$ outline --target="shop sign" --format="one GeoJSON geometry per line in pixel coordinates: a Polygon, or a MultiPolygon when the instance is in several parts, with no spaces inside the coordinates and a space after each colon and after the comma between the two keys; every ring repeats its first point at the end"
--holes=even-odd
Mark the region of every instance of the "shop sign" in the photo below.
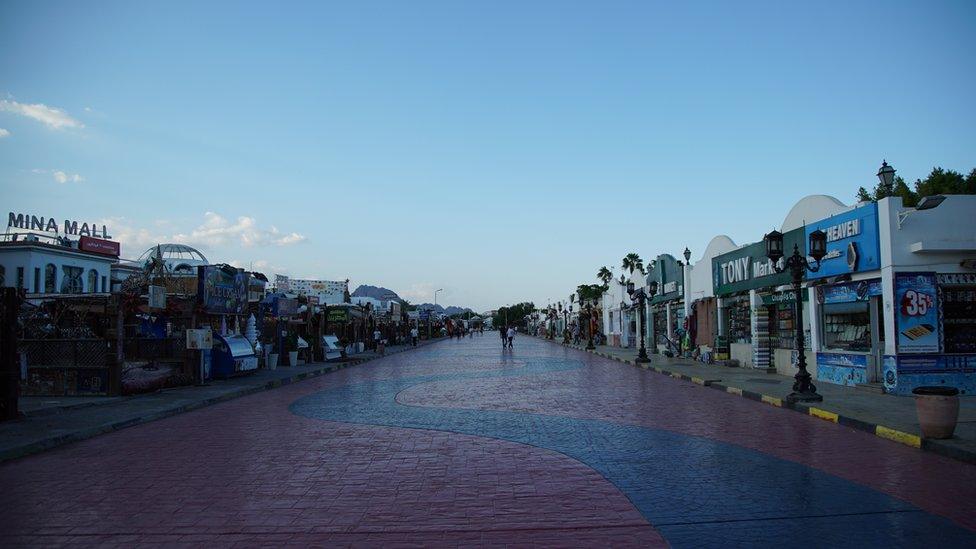
{"type": "Polygon", "coordinates": [[[652,280],[658,282],[658,294],[651,299],[651,303],[658,303],[674,299],[682,298],[683,292],[683,268],[671,254],[660,254],[649,266],[650,270],[644,282],[649,284],[652,280]]]}
{"type": "Polygon", "coordinates": [[[938,274],[937,277],[938,283],[944,285],[976,285],[976,274],[970,273],[947,273],[943,274],[938,274]]]}
{"type": "Polygon", "coordinates": [[[419,319],[422,321],[428,321],[430,317],[430,310],[422,310],[420,311],[419,312],[419,319]]]}
{"type": "Polygon", "coordinates": [[[906,374],[934,374],[957,373],[971,374],[976,373],[976,355],[931,354],[933,355],[905,356],[891,357],[896,359],[897,375],[906,374]]]}
{"type": "Polygon", "coordinates": [[[298,301],[295,299],[278,296],[274,303],[274,308],[273,312],[275,316],[282,317],[291,316],[297,314],[298,308],[298,301]]]}
{"type": "Polygon", "coordinates": [[[242,313],[247,302],[248,294],[248,275],[241,269],[229,269],[225,266],[198,266],[198,300],[209,314],[238,314],[242,313]]]}
{"type": "Polygon", "coordinates": [[[79,225],[77,221],[67,219],[63,220],[63,224],[59,226],[54,217],[40,217],[28,214],[8,212],[8,228],[14,228],[32,231],[40,231],[61,234],[65,236],[86,236],[107,239],[111,238],[104,224],[99,227],[96,223],[89,224],[83,222],[79,225]]]}
{"type": "Polygon", "coordinates": [[[816,287],[817,299],[819,303],[829,304],[834,303],[846,303],[862,301],[867,301],[873,296],[880,296],[882,293],[881,279],[872,279],[870,280],[860,281],[816,287]]]}
{"type": "Polygon", "coordinates": [[[161,286],[150,285],[148,288],[148,307],[151,309],[166,309],[166,288],[161,286]]]}
{"type": "Polygon", "coordinates": [[[118,242],[85,236],[81,236],[79,240],[79,249],[89,252],[116,257],[120,256],[120,243],[118,242]]]}
{"type": "Polygon", "coordinates": [[[936,278],[934,273],[896,273],[894,281],[896,312],[897,348],[899,353],[938,353],[940,349],[940,336],[936,278]]]}
{"type": "MultiPolygon", "coordinates": [[[[766,256],[765,242],[760,241],[712,258],[713,280],[713,290],[716,296],[720,296],[754,289],[784,285],[792,283],[789,272],[777,273],[772,262],[766,256]]],[[[803,228],[798,228],[784,233],[784,251],[789,254],[795,246],[799,247],[801,253],[805,253],[806,246],[803,240],[803,228]]]]}
{"type": "Polygon", "coordinates": [[[342,323],[347,322],[348,318],[348,311],[344,308],[333,308],[328,311],[327,318],[327,322],[334,323],[342,323]]]}
{"type": "MultiPolygon", "coordinates": [[[[771,294],[761,294],[762,304],[766,306],[787,303],[791,303],[795,302],[796,295],[795,291],[790,290],[771,294]]],[[[805,288],[801,291],[802,301],[808,301],[809,297],[809,290],[805,288]]]]}
{"type": "Polygon", "coordinates": [[[277,291],[284,292],[289,292],[291,288],[290,283],[289,277],[282,275],[275,275],[275,287],[277,291]]]}
{"type": "Polygon", "coordinates": [[[186,348],[189,350],[208,350],[213,348],[213,332],[209,329],[185,329],[186,339],[186,348]]]}
{"type": "Polygon", "coordinates": [[[821,263],[819,272],[807,274],[809,279],[822,278],[857,272],[873,271],[880,269],[880,260],[877,204],[870,203],[830,217],[816,223],[805,225],[805,241],[809,240],[809,234],[818,229],[823,230],[827,236],[827,252],[821,263]]]}

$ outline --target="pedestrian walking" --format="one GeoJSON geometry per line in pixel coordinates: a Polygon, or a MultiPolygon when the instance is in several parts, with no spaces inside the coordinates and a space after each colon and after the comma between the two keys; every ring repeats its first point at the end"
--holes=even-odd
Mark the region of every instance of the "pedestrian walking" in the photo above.
{"type": "Polygon", "coordinates": [[[516,331],[514,327],[509,327],[508,331],[507,332],[507,337],[508,347],[509,349],[513,349],[513,343],[516,331]]]}
{"type": "Polygon", "coordinates": [[[418,330],[416,326],[414,326],[413,328],[412,326],[410,333],[412,341],[412,346],[416,347],[418,343],[418,337],[419,335],[418,330]]]}
{"type": "Polygon", "coordinates": [[[501,326],[499,329],[499,332],[502,343],[503,349],[506,347],[507,337],[507,331],[505,326],[501,326]]]}

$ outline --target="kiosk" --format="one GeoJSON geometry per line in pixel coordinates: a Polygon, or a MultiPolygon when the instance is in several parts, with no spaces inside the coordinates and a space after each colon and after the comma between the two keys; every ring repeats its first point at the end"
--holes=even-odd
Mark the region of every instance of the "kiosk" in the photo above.
{"type": "Polygon", "coordinates": [[[258,366],[258,361],[251,345],[242,335],[229,335],[225,336],[215,335],[212,352],[212,376],[216,378],[225,378],[256,370],[258,366]]]}

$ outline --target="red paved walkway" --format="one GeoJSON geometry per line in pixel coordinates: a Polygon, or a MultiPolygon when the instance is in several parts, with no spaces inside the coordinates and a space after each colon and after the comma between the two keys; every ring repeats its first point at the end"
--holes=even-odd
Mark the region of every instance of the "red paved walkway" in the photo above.
{"type": "Polygon", "coordinates": [[[339,423],[292,414],[287,407],[302,396],[349,384],[422,375],[488,371],[519,366],[521,353],[585,361],[586,367],[552,374],[440,381],[413,386],[397,394],[397,403],[415,407],[499,410],[595,419],[703,436],[800,463],[894,496],[970,529],[976,529],[976,468],[838,426],[539,341],[519,339],[514,355],[501,355],[497,339],[487,337],[445,342],[355,368],[108,435],[0,466],[0,529],[7,545],[61,545],[70,543],[129,546],[145,543],[206,546],[396,544],[450,545],[526,543],[545,545],[662,545],[662,538],[617,486],[583,463],[551,450],[495,439],[440,431],[339,423]]]}

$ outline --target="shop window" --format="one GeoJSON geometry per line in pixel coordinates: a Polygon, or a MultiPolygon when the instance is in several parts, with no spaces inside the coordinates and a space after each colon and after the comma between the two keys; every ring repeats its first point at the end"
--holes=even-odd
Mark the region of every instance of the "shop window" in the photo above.
{"type": "Polygon", "coordinates": [[[107,285],[107,280],[105,276],[101,276],[101,288],[103,293],[108,293],[109,289],[107,285]]]}
{"type": "Polygon", "coordinates": [[[24,288],[24,267],[17,267],[16,274],[17,272],[16,287],[20,289],[24,288]]]}
{"type": "Polygon", "coordinates": [[[730,343],[751,343],[752,335],[752,315],[748,297],[736,299],[727,305],[728,323],[727,329],[730,343]]]}
{"type": "Polygon", "coordinates": [[[824,304],[824,319],[823,342],[826,349],[831,350],[862,352],[869,352],[872,346],[869,302],[857,302],[853,303],[824,304]]]}
{"type": "Polygon", "coordinates": [[[45,268],[45,272],[44,293],[54,293],[56,290],[56,268],[54,264],[47,264],[45,268]]]}
{"type": "Polygon", "coordinates": [[[40,288],[41,274],[39,267],[35,267],[34,270],[33,282],[32,291],[36,293],[40,292],[40,288]]]}
{"type": "Polygon", "coordinates": [[[946,353],[976,353],[976,286],[942,286],[942,300],[944,349],[946,353]]]}
{"type": "Polygon", "coordinates": [[[83,269],[79,267],[63,266],[63,278],[61,286],[61,293],[70,294],[83,293],[83,283],[82,279],[83,275],[83,269]]]}
{"type": "Polygon", "coordinates": [[[88,274],[88,284],[87,288],[89,293],[97,293],[98,289],[98,275],[97,271],[91,269],[88,274]]]}
{"type": "Polygon", "coordinates": [[[5,287],[5,267],[1,265],[0,266],[0,287],[5,287]]]}

